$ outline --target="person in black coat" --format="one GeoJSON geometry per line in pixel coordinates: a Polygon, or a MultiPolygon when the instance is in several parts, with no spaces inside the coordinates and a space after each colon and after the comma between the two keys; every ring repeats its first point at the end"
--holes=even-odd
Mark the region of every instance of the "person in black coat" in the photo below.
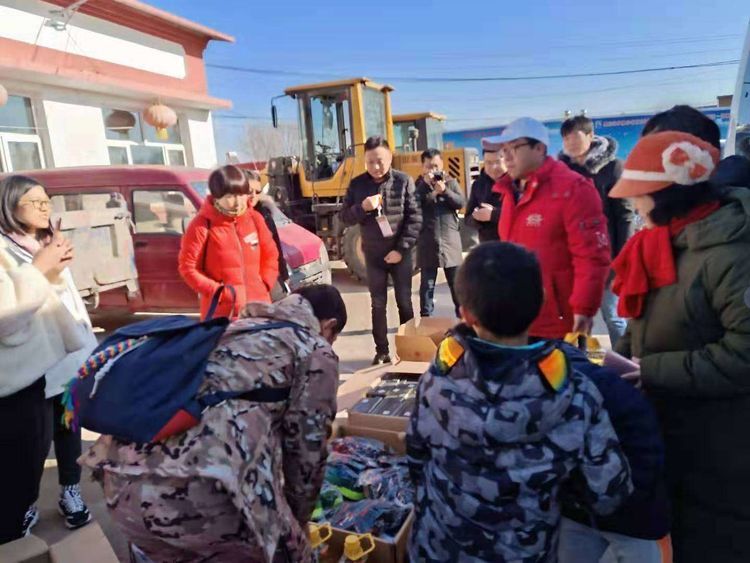
{"type": "Polygon", "coordinates": [[[482,142],[484,164],[480,175],[471,186],[468,202],[466,206],[466,224],[477,231],[480,243],[499,240],[498,226],[500,215],[500,194],[493,192],[494,185],[507,171],[501,151],[490,149],[483,138],[482,142]]]}
{"type": "Polygon", "coordinates": [[[563,514],[558,555],[559,563],[597,563],[610,547],[618,561],[631,561],[641,563],[661,563],[661,554],[657,541],[669,534],[671,525],[670,507],[665,480],[665,452],[658,418],[648,399],[631,383],[622,378],[614,370],[591,363],[584,353],[571,345],[563,344],[562,348],[569,360],[572,368],[586,375],[594,384],[602,396],[604,406],[630,465],[634,491],[621,507],[608,516],[596,516],[580,502],[581,496],[577,493],[576,480],[571,480],[561,491],[563,514]]]}
{"type": "MultiPolygon", "coordinates": [[[[610,137],[594,136],[593,120],[585,116],[580,115],[567,119],[561,126],[564,150],[559,156],[559,160],[575,171],[593,182],[601,198],[604,212],[607,219],[609,236],[613,259],[617,256],[622,248],[635,231],[635,220],[633,211],[625,200],[610,198],[608,194],[622,174],[623,164],[616,156],[618,146],[616,140],[610,137]]],[[[628,323],[617,314],[617,298],[611,291],[608,284],[602,301],[601,312],[607,326],[612,346],[623,336],[628,323]]]]}
{"type": "Polygon", "coordinates": [[[345,196],[340,214],[341,221],[346,225],[360,225],[372,310],[373,335],[376,346],[376,354],[372,365],[391,363],[387,333],[387,277],[392,277],[401,325],[413,318],[411,291],[413,269],[412,254],[420,232],[422,221],[421,210],[416,199],[414,182],[411,177],[404,173],[391,168],[393,156],[387,141],[381,137],[370,137],[365,144],[365,164],[368,171],[352,179],[345,196]]]}
{"type": "Polygon", "coordinates": [[[421,154],[423,174],[417,181],[416,186],[417,197],[422,213],[422,226],[418,242],[418,262],[421,272],[420,297],[420,316],[425,317],[433,316],[434,308],[434,294],[438,268],[443,268],[455,308],[456,316],[460,318],[459,305],[454,287],[456,271],[462,262],[462,244],[459,229],[458,212],[464,205],[465,201],[458,182],[444,174],[442,156],[438,149],[428,149],[421,154]]]}

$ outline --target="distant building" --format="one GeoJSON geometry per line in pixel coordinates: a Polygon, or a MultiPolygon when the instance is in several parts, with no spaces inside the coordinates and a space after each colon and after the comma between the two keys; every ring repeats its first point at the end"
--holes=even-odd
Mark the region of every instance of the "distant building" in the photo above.
{"type": "Polygon", "coordinates": [[[212,167],[217,161],[211,111],[231,107],[231,102],[209,96],[203,54],[210,40],[233,42],[232,37],[135,0],[0,0],[0,84],[9,94],[7,103],[0,107],[0,171],[102,164],[164,164],[212,167]],[[161,104],[175,110],[177,123],[158,134],[156,129],[144,121],[144,111],[153,104],[161,104]]]}
{"type": "MultiPolygon", "coordinates": [[[[618,157],[625,158],[636,143],[645,124],[653,114],[627,114],[614,116],[596,117],[590,116],[594,123],[595,134],[615,138],[618,143],[618,157]]],[[[481,153],[481,138],[500,134],[504,128],[503,126],[445,132],[442,137],[446,146],[477,148],[481,153]]],[[[722,141],[727,137],[730,117],[730,107],[705,107],[699,109],[716,121],[720,128],[722,141]]],[[[549,154],[555,156],[562,150],[562,139],[560,133],[561,120],[544,121],[550,133],[550,141],[549,154]]]]}

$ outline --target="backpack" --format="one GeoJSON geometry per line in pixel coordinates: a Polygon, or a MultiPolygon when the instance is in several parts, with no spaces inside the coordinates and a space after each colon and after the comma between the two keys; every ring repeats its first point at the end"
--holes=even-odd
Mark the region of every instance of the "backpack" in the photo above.
{"type": "MultiPolygon", "coordinates": [[[[265,387],[244,391],[226,391],[197,396],[205,377],[205,369],[208,359],[231,321],[227,317],[212,318],[225,287],[221,286],[214,294],[206,319],[202,321],[182,315],[176,315],[131,324],[118,329],[98,346],[68,385],[62,400],[65,407],[64,424],[76,430],[79,425],[96,432],[111,435],[123,441],[139,443],[160,441],[185,431],[199,423],[206,409],[231,399],[239,399],[258,402],[283,402],[289,397],[290,389],[265,387]]],[[[244,332],[255,332],[287,327],[301,328],[294,323],[272,321],[248,327],[244,332]]],[[[228,286],[234,301],[236,295],[233,288],[228,286]]]]}

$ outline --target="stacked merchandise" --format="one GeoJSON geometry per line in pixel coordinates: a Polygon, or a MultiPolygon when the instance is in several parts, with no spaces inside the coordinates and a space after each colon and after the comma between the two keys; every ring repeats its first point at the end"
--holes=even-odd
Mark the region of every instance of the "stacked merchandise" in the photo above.
{"type": "Polygon", "coordinates": [[[415,490],[410,480],[405,456],[395,456],[388,447],[380,441],[362,437],[349,436],[333,440],[330,445],[325,478],[312,520],[329,522],[334,528],[363,534],[368,533],[390,542],[397,535],[413,507],[415,490]]]}
{"type": "Polygon", "coordinates": [[[352,407],[351,411],[363,414],[380,415],[398,417],[410,417],[416,403],[416,396],[417,382],[400,379],[389,379],[382,382],[376,387],[369,390],[364,398],[352,407]]]}

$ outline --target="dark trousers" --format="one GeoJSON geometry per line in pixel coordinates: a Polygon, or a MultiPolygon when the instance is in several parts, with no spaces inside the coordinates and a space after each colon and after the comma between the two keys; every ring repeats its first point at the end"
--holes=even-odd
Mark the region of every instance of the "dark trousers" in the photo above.
{"type": "Polygon", "coordinates": [[[390,352],[387,336],[387,303],[388,275],[392,280],[401,324],[406,323],[414,317],[411,299],[411,290],[413,267],[412,262],[413,258],[411,252],[404,254],[402,260],[397,264],[387,264],[379,257],[367,257],[366,261],[369,291],[371,299],[373,335],[378,355],[390,352]]]}
{"type": "Polygon", "coordinates": [[[46,416],[47,420],[48,443],[53,440],[58,470],[58,477],[60,486],[67,486],[79,484],[81,477],[81,469],[76,460],[81,456],[82,450],[80,427],[75,431],[66,428],[63,422],[64,407],[61,402],[62,394],[47,400],[46,416]]]}
{"type": "MultiPolygon", "coordinates": [[[[420,316],[425,317],[429,317],[433,315],[434,309],[434,295],[437,275],[439,269],[435,268],[426,269],[422,267],[421,272],[420,295],[420,316]]],[[[460,317],[458,300],[455,291],[455,279],[458,267],[443,268],[445,275],[455,309],[456,317],[460,317]]]]}
{"type": "Polygon", "coordinates": [[[30,386],[7,397],[0,398],[0,449],[2,456],[0,463],[0,544],[15,540],[21,537],[24,517],[29,506],[35,501],[44,467],[44,460],[49,449],[49,442],[45,442],[47,434],[46,421],[45,381],[43,377],[30,386]]]}

